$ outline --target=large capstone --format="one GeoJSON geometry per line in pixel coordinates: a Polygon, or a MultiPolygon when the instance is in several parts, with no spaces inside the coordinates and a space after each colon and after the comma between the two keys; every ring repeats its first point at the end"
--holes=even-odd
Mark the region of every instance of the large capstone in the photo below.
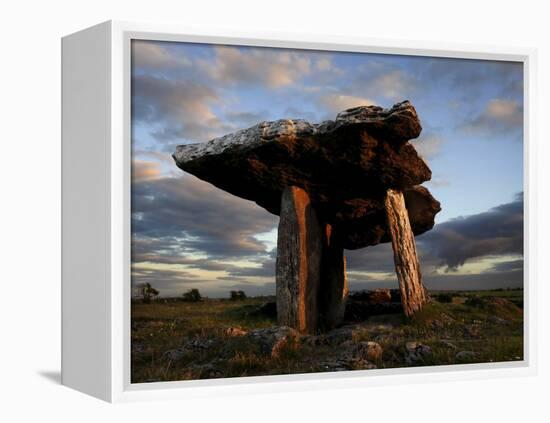
{"type": "Polygon", "coordinates": [[[425,188],[419,189],[415,187],[431,178],[431,170],[408,141],[420,135],[421,128],[415,108],[406,100],[388,109],[372,106],[355,107],[338,114],[335,120],[314,124],[301,120],[282,120],[260,123],[252,127],[203,143],[178,146],[173,156],[180,168],[234,195],[253,201],[273,214],[279,215],[282,191],[290,185],[306,190],[321,220],[333,225],[345,249],[355,249],[390,241],[385,216],[384,202],[387,189],[403,190],[409,207],[420,210],[411,221],[413,232],[418,235],[432,228],[435,214],[440,210],[439,204],[425,188]]]}

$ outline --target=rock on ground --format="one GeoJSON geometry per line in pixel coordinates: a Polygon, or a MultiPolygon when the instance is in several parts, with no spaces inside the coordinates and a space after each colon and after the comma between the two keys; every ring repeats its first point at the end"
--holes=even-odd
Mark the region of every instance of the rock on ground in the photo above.
{"type": "Polygon", "coordinates": [[[247,334],[247,331],[241,328],[235,327],[228,327],[224,332],[227,336],[232,337],[234,337],[243,336],[247,334]]]}
{"type": "Polygon", "coordinates": [[[355,349],[355,354],[371,362],[381,360],[383,353],[383,349],[379,343],[372,341],[362,342],[358,343],[355,349]]]}
{"type": "Polygon", "coordinates": [[[279,357],[281,352],[286,348],[292,348],[297,342],[299,338],[299,333],[295,330],[289,327],[283,326],[277,326],[263,329],[256,329],[251,331],[246,335],[248,339],[257,345],[263,354],[269,355],[273,358],[279,357]]]}
{"type": "Polygon", "coordinates": [[[460,351],[455,355],[455,359],[458,361],[470,361],[474,359],[478,355],[473,351],[460,351]]]}
{"type": "Polygon", "coordinates": [[[405,346],[405,362],[410,365],[422,362],[426,359],[432,356],[432,350],[430,346],[417,342],[407,342],[405,346]]]}

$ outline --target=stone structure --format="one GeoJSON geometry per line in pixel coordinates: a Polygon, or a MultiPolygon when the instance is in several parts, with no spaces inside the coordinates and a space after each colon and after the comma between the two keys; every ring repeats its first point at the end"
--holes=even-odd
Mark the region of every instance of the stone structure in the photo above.
{"type": "Polygon", "coordinates": [[[280,216],[276,273],[277,289],[277,308],[279,323],[309,333],[332,328],[342,322],[347,292],[344,249],[356,249],[391,241],[405,314],[410,315],[422,307],[425,296],[413,237],[433,228],[435,214],[440,211],[440,205],[421,184],[431,178],[431,171],[409,142],[420,134],[421,126],[414,107],[406,100],[388,109],[372,106],[360,106],[341,112],[335,120],[314,124],[301,120],[282,120],[260,123],[250,128],[203,143],[178,146],[173,156],[178,167],[235,195],[253,201],[270,212],[280,216]]]}

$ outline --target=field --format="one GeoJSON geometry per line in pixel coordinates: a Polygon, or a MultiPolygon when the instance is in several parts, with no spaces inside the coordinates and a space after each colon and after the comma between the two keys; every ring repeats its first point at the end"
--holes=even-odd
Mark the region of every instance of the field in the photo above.
{"type": "Polygon", "coordinates": [[[343,326],[321,335],[300,335],[288,328],[277,327],[271,297],[256,297],[237,301],[208,299],[198,302],[186,302],[179,299],[158,299],[147,305],[135,300],[132,304],[132,383],[228,377],[319,372],[398,367],[510,361],[523,359],[523,290],[498,290],[493,291],[477,291],[431,292],[432,301],[411,319],[407,319],[400,313],[389,309],[361,319],[348,320],[343,326]]]}

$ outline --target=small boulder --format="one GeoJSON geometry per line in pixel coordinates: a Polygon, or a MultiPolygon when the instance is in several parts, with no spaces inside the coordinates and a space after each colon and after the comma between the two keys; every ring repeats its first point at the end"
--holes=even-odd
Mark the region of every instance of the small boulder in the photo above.
{"type": "Polygon", "coordinates": [[[430,346],[416,342],[407,342],[405,346],[406,351],[405,358],[405,362],[410,365],[425,361],[425,360],[433,355],[432,350],[430,346]]]}
{"type": "Polygon", "coordinates": [[[455,355],[455,359],[458,361],[467,362],[467,361],[471,361],[476,358],[477,354],[473,351],[460,351],[455,355]]]}
{"type": "Polygon", "coordinates": [[[454,344],[448,340],[442,339],[440,340],[441,344],[442,344],[447,347],[455,350],[459,348],[454,344]]]}
{"type": "Polygon", "coordinates": [[[392,300],[390,289],[376,289],[372,290],[369,298],[369,302],[373,304],[381,304],[391,302],[391,298],[392,300]]]}
{"type": "Polygon", "coordinates": [[[356,355],[357,355],[369,361],[377,361],[381,359],[383,353],[383,349],[379,343],[372,341],[368,341],[366,342],[361,342],[357,344],[355,351],[356,355]]]}
{"type": "Polygon", "coordinates": [[[163,355],[162,357],[167,360],[177,361],[182,359],[186,355],[191,353],[195,353],[207,350],[219,342],[218,340],[210,338],[195,338],[191,339],[185,339],[181,347],[167,351],[163,355]]]}
{"type": "Polygon", "coordinates": [[[236,327],[230,327],[226,329],[225,329],[224,333],[229,337],[232,337],[243,336],[247,334],[247,331],[243,329],[236,327]]]}
{"type": "Polygon", "coordinates": [[[193,364],[186,368],[195,374],[197,374],[197,378],[204,379],[219,378],[223,377],[223,372],[216,366],[215,362],[212,362],[204,364],[193,364]]]}
{"type": "Polygon", "coordinates": [[[179,349],[174,349],[166,351],[162,356],[164,360],[174,361],[178,361],[182,359],[188,352],[188,351],[181,348],[177,348],[179,349]]]}
{"type": "Polygon", "coordinates": [[[299,337],[298,331],[286,326],[276,326],[268,328],[252,330],[246,335],[251,341],[257,345],[262,353],[269,355],[273,358],[277,358],[284,349],[295,345],[299,337]]]}

